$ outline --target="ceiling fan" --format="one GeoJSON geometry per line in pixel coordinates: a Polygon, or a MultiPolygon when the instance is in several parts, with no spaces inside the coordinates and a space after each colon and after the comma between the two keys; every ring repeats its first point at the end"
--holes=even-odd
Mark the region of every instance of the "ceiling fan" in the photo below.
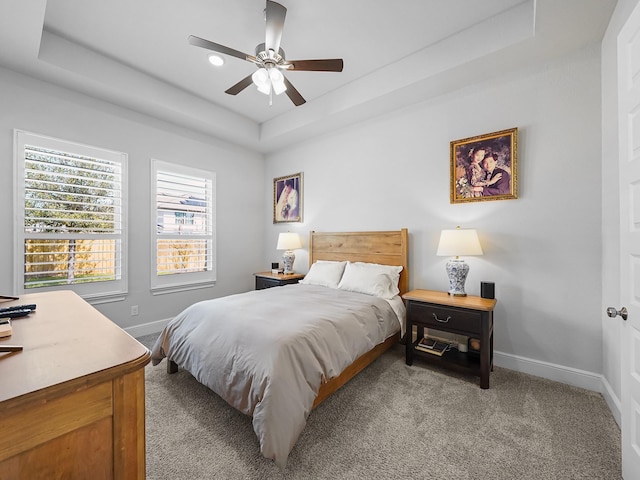
{"type": "Polygon", "coordinates": [[[265,18],[266,26],[266,35],[265,42],[256,46],[255,56],[191,35],[188,40],[190,44],[245,60],[254,64],[259,68],[253,74],[246,77],[225,91],[228,95],[236,95],[253,83],[257,86],[260,92],[269,95],[271,106],[273,93],[277,95],[285,92],[296,106],[303,105],[306,101],[284,75],[281,71],[316,71],[339,72],[343,71],[343,59],[286,60],[285,53],[280,46],[287,8],[271,0],[266,0],[265,18]]]}

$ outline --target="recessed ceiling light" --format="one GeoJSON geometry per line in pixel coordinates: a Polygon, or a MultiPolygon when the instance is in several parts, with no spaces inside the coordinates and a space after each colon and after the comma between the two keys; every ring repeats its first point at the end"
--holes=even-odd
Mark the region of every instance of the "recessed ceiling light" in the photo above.
{"type": "Polygon", "coordinates": [[[224,59],[218,55],[214,54],[210,54],[208,57],[210,63],[215,66],[220,66],[224,64],[224,59]]]}

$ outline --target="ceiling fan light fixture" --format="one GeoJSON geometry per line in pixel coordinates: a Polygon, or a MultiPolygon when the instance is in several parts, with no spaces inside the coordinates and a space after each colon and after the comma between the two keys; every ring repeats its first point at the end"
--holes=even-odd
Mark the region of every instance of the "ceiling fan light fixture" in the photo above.
{"type": "Polygon", "coordinates": [[[265,68],[260,68],[254,72],[251,78],[253,82],[257,87],[259,92],[269,95],[271,87],[269,75],[265,68]]]}
{"type": "Polygon", "coordinates": [[[210,54],[208,57],[209,62],[213,65],[216,66],[222,66],[224,63],[224,59],[220,56],[216,54],[210,54]]]}
{"type": "Polygon", "coordinates": [[[276,68],[271,68],[268,73],[269,73],[269,77],[275,94],[278,95],[286,91],[286,86],[284,82],[284,77],[282,73],[276,68]]]}
{"type": "Polygon", "coordinates": [[[284,82],[284,75],[275,68],[259,68],[251,77],[253,82],[257,87],[258,91],[266,95],[269,95],[273,88],[273,93],[278,95],[286,91],[286,86],[284,82]]]}
{"type": "Polygon", "coordinates": [[[274,92],[277,95],[279,95],[285,92],[287,88],[284,82],[276,83],[272,83],[272,84],[274,92]]]}
{"type": "Polygon", "coordinates": [[[271,86],[268,82],[267,84],[257,85],[257,90],[261,93],[268,95],[271,93],[271,86]]]}

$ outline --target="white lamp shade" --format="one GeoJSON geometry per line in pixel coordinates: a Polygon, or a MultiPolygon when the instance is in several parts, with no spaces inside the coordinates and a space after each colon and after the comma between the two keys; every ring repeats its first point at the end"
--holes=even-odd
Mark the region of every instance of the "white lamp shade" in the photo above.
{"type": "Polygon", "coordinates": [[[257,70],[252,74],[252,81],[258,86],[264,85],[269,83],[269,76],[267,70],[263,68],[261,68],[257,70]]]}
{"type": "Polygon", "coordinates": [[[282,73],[276,68],[271,68],[269,71],[269,77],[271,81],[271,84],[275,94],[278,95],[286,91],[286,86],[284,83],[284,77],[282,73]]]}
{"type": "Polygon", "coordinates": [[[252,74],[252,80],[257,87],[258,91],[264,94],[269,95],[271,90],[271,84],[269,74],[265,68],[261,68],[252,74]]]}
{"type": "Polygon", "coordinates": [[[291,250],[298,249],[302,248],[301,240],[299,234],[295,233],[288,232],[286,233],[280,233],[278,239],[277,246],[277,250],[291,250]]]}
{"type": "Polygon", "coordinates": [[[437,251],[437,256],[457,256],[484,255],[475,229],[462,229],[458,228],[451,230],[442,230],[437,251]]]}
{"type": "Polygon", "coordinates": [[[266,95],[268,95],[270,94],[271,88],[270,84],[266,83],[268,84],[262,84],[257,86],[257,90],[262,93],[266,95]]]}

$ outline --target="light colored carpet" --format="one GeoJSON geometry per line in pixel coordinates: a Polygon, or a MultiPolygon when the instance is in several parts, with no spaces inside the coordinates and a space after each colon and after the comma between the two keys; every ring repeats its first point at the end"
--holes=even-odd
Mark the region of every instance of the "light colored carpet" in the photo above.
{"type": "MultiPolygon", "coordinates": [[[[148,480],[215,479],[423,479],[490,480],[545,479],[621,479],[620,431],[600,394],[500,368],[491,373],[491,389],[481,390],[475,377],[462,376],[415,361],[412,367],[405,366],[403,347],[398,344],[311,413],[306,427],[290,455],[286,469],[281,471],[270,461],[261,456],[250,418],[238,412],[184,371],[168,376],[164,360],[159,366],[146,368],[147,476],[148,480]]],[[[146,345],[152,346],[155,335],[138,339],[146,345]]]]}

